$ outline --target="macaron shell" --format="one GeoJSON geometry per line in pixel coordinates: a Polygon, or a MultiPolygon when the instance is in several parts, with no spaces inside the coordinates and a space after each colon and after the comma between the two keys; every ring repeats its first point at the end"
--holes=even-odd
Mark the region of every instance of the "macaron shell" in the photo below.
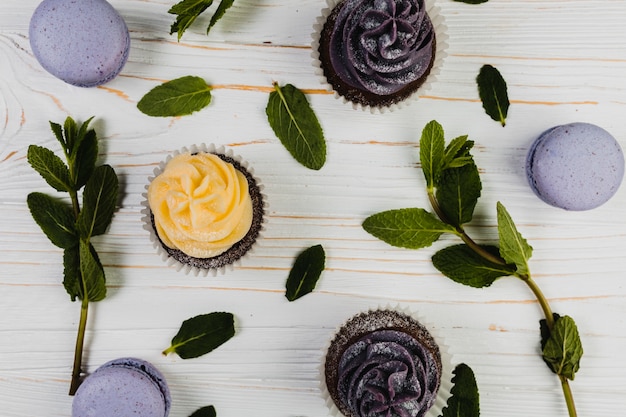
{"type": "Polygon", "coordinates": [[[171,404],[171,400],[168,387],[162,374],[148,362],[133,358],[122,358],[107,363],[100,367],[81,384],[75,395],[72,406],[72,417],[167,417],[171,404]]]}
{"type": "Polygon", "coordinates": [[[617,192],[624,175],[624,158],[622,150],[617,141],[605,130],[595,125],[587,123],[572,123],[551,128],[540,135],[530,147],[526,163],[526,172],[531,188],[545,202],[556,207],[576,211],[593,209],[605,203],[617,192]]]}
{"type": "Polygon", "coordinates": [[[70,84],[82,87],[92,87],[106,83],[118,75],[127,61],[130,45],[130,36],[125,22],[116,10],[105,0],[44,0],[36,9],[30,21],[29,34],[31,47],[36,58],[49,73],[70,84]]]}

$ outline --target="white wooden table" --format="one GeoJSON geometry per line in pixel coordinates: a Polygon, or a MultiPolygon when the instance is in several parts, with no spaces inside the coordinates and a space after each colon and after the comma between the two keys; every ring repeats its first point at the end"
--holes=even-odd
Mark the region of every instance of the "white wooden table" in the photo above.
{"type": "Polygon", "coordinates": [[[566,212],[546,205],[533,195],[524,178],[523,163],[528,146],[539,133],[554,125],[576,121],[592,122],[610,131],[626,148],[626,0],[492,0],[480,6],[437,0],[448,29],[448,54],[434,87],[409,107],[382,116],[354,110],[323,91],[311,65],[311,32],[324,0],[239,0],[206,37],[207,16],[200,18],[179,43],[168,32],[174,17],[166,13],[174,0],[111,0],[127,23],[132,36],[130,59],[119,77],[101,88],[85,89],[69,86],[47,74],[31,54],[27,23],[39,0],[1,0],[0,11],[0,416],[70,416],[72,398],[67,395],[79,310],[62,287],[61,251],[48,241],[31,218],[24,200],[29,192],[50,190],[25,161],[28,144],[58,148],[47,122],[62,122],[68,115],[82,121],[92,116],[102,144],[101,161],[113,165],[122,180],[122,196],[109,233],[96,241],[108,278],[108,298],[91,306],[84,362],[87,372],[114,358],[133,355],[153,362],[167,377],[173,396],[172,417],[185,417],[201,406],[214,404],[220,417],[320,417],[329,415],[318,391],[320,358],[336,327],[355,313],[389,303],[415,309],[446,341],[455,363],[465,362],[475,370],[480,389],[483,417],[567,416],[558,381],[539,358],[538,323],[542,312],[527,287],[513,278],[503,279],[484,291],[465,287],[441,277],[429,260],[436,249],[455,241],[447,237],[430,249],[415,251],[392,248],[368,235],[360,226],[365,217],[378,211],[404,207],[428,207],[422,173],[417,167],[419,134],[432,118],[442,123],[449,139],[467,133],[476,143],[474,154],[482,173],[483,191],[471,232],[482,244],[496,240],[495,202],[502,201],[534,249],[530,269],[556,311],[576,318],[586,353],[572,387],[580,416],[622,415],[626,406],[626,250],[625,186],[606,205],[588,212],[566,212]],[[264,185],[269,204],[265,233],[242,266],[219,277],[189,277],[166,265],[156,254],[141,221],[142,192],[155,166],[175,149],[202,142],[226,145],[251,163],[264,185]],[[328,163],[317,173],[295,162],[272,133],[264,112],[273,81],[293,84],[306,91],[324,129],[328,147],[328,163]],[[214,86],[212,105],[194,115],[180,118],[150,118],[137,111],[136,102],[153,86],[184,75],[198,75],[214,86]],[[231,311],[237,318],[237,335],[225,345],[201,358],[187,360],[160,355],[185,318],[214,311],[231,311]],[[285,280],[297,252],[320,243],[327,251],[327,267],[314,293],[290,304],[284,296],[285,280]],[[483,64],[495,65],[507,80],[512,103],[506,128],[488,118],[478,99],[475,77],[483,64]]]}

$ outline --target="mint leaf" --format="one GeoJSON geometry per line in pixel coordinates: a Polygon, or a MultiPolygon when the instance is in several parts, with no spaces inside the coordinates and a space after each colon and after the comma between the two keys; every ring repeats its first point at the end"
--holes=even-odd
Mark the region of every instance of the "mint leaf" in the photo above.
{"type": "Polygon", "coordinates": [[[188,417],[216,417],[216,411],[214,407],[215,406],[206,406],[197,410],[192,414],[188,417]]]}
{"type": "Polygon", "coordinates": [[[71,157],[75,164],[75,189],[78,190],[84,186],[93,173],[98,156],[98,142],[96,132],[92,129],[87,130],[87,124],[90,122],[91,118],[81,125],[71,157]]]}
{"type": "Polygon", "coordinates": [[[111,222],[117,201],[118,187],[119,189],[118,179],[112,167],[108,165],[102,165],[95,169],[92,176],[88,180],[83,193],[83,208],[79,215],[77,222],[78,229],[82,238],[89,240],[91,237],[104,234],[111,222]]]}
{"type": "Polygon", "coordinates": [[[77,133],[77,126],[75,121],[71,117],[67,117],[64,123],[64,129],[63,127],[64,133],[65,143],[67,147],[68,153],[72,153],[70,152],[77,147],[76,143],[77,133]]]}
{"type": "Polygon", "coordinates": [[[32,216],[35,221],[53,244],[61,248],[71,248],[78,245],[78,235],[75,228],[75,222],[73,212],[66,204],[59,200],[42,193],[36,192],[28,194],[27,203],[32,216]]]}
{"type": "Polygon", "coordinates": [[[210,30],[217,22],[217,21],[221,19],[229,8],[234,4],[234,0],[222,0],[219,5],[216,11],[212,17],[210,21],[210,23],[207,29],[207,34],[208,34],[210,30]]]}
{"type": "Polygon", "coordinates": [[[473,157],[470,152],[474,145],[474,141],[468,140],[468,135],[463,135],[452,140],[446,147],[444,155],[442,170],[445,170],[451,168],[457,168],[474,162],[473,157]]]}
{"type": "Polygon", "coordinates": [[[445,141],[443,128],[436,120],[428,122],[422,131],[420,142],[420,161],[428,189],[434,188],[437,184],[444,162],[444,155],[445,141]]]}
{"type": "Polygon", "coordinates": [[[583,353],[582,345],[577,327],[573,319],[568,316],[562,316],[557,320],[543,349],[543,357],[553,372],[570,380],[574,380],[576,371],[578,371],[583,353]]]}
{"type": "Polygon", "coordinates": [[[482,186],[478,170],[475,164],[469,163],[459,167],[447,169],[442,172],[439,181],[436,191],[436,197],[441,209],[444,213],[451,224],[458,227],[472,220],[475,207],[481,194],[482,186]]]}
{"type": "Polygon", "coordinates": [[[452,379],[453,386],[450,392],[452,396],[448,398],[446,407],[443,408],[441,417],[480,417],[479,392],[474,373],[468,365],[462,363],[456,366],[453,372],[454,376],[452,379]]]}
{"type": "Polygon", "coordinates": [[[83,293],[80,272],[80,249],[78,244],[74,247],[68,248],[64,250],[63,260],[64,270],[64,277],[63,284],[66,291],[70,296],[71,301],[75,301],[77,298],[81,299],[83,293]]]}
{"type": "Polygon", "coordinates": [[[498,201],[497,206],[497,212],[498,230],[500,242],[500,255],[507,263],[516,264],[518,274],[523,275],[529,275],[529,269],[527,261],[532,257],[532,248],[518,231],[510,215],[502,204],[498,201]]]}
{"type": "Polygon", "coordinates": [[[213,4],[213,0],[184,0],[171,7],[168,11],[169,14],[177,15],[175,22],[171,25],[170,34],[177,33],[179,42],[184,33],[188,28],[196,19],[202,13],[213,4]]]}
{"type": "Polygon", "coordinates": [[[510,103],[508,97],[506,83],[499,71],[494,67],[490,65],[485,65],[481,68],[476,80],[478,85],[479,95],[486,113],[494,120],[500,122],[505,127],[508,110],[510,103]]]}
{"type": "Polygon", "coordinates": [[[70,179],[69,169],[60,158],[47,148],[35,145],[30,145],[27,152],[27,159],[32,168],[40,174],[47,183],[57,191],[69,191],[74,189],[70,179]]]}
{"type": "Polygon", "coordinates": [[[200,110],[209,105],[211,101],[211,88],[202,78],[194,76],[186,76],[166,82],[155,87],[142,97],[137,106],[140,111],[147,115],[156,117],[184,116],[200,110]]]}
{"type": "Polygon", "coordinates": [[[326,160],[326,145],[322,129],[318,120],[305,95],[297,88],[290,84],[281,87],[274,82],[274,91],[270,94],[266,112],[270,126],[283,145],[299,163],[310,169],[317,170],[322,168],[326,160]]]}
{"type": "MultiPolygon", "coordinates": [[[[442,249],[433,255],[432,260],[433,264],[442,274],[456,282],[465,285],[477,288],[489,287],[495,280],[501,277],[510,275],[516,272],[514,268],[493,263],[480,256],[468,246],[464,244],[459,244],[442,249]]],[[[498,247],[484,245],[482,248],[493,254],[498,254],[498,247]]]]}
{"type": "Polygon", "coordinates": [[[305,250],[298,255],[288,277],[286,285],[286,297],[289,301],[293,301],[313,291],[321,274],[325,267],[325,251],[321,245],[315,245],[305,250]]]}
{"type": "Polygon", "coordinates": [[[365,220],[362,225],[365,231],[377,238],[393,246],[411,249],[417,249],[430,246],[434,242],[444,233],[456,233],[455,228],[442,222],[432,214],[421,208],[409,208],[403,209],[390,210],[372,215],[365,220]]]}
{"type": "Polygon", "coordinates": [[[106,297],[106,284],[104,270],[95,249],[92,245],[81,239],[79,247],[80,271],[82,282],[82,286],[80,296],[81,300],[96,301],[100,301],[106,297]]]}
{"type": "Polygon", "coordinates": [[[183,322],[179,331],[174,337],[171,342],[171,346],[162,352],[165,355],[176,352],[182,359],[186,359],[198,357],[210,352],[224,343],[234,336],[235,332],[234,325],[234,318],[231,313],[221,312],[212,313],[201,315],[188,319],[183,322]]]}
{"type": "Polygon", "coordinates": [[[478,4],[485,3],[489,0],[455,0],[453,1],[460,2],[468,4],[478,4]]]}

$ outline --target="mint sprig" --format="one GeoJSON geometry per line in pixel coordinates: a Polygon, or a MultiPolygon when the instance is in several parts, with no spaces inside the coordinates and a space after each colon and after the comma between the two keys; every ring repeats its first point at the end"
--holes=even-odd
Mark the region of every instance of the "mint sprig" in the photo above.
{"type": "Polygon", "coordinates": [[[63,284],[72,301],[81,300],[81,310],[70,389],[69,394],[73,396],[81,381],[82,354],[87,320],[89,301],[102,301],[106,296],[106,282],[104,269],[90,238],[105,233],[111,223],[116,206],[119,186],[119,182],[114,170],[108,165],[96,166],[98,151],[97,135],[94,130],[88,128],[91,118],[79,126],[69,116],[62,125],[50,122],[51,129],[61,145],[66,162],[49,149],[35,145],[28,146],[27,161],[43,178],[55,190],[68,193],[71,205],[60,199],[40,192],[30,193],[27,197],[27,204],[33,218],[52,243],[63,250],[64,279],[63,284]],[[82,188],[82,209],[79,200],[79,192],[82,188]]]}
{"type": "Polygon", "coordinates": [[[470,152],[473,144],[465,135],[454,139],[446,146],[443,129],[437,121],[432,121],[424,128],[420,141],[420,160],[426,184],[426,192],[434,214],[420,208],[395,209],[372,215],[363,221],[363,227],[365,231],[393,246],[414,249],[430,246],[445,233],[457,236],[464,243],[441,249],[432,256],[433,264],[442,274],[458,283],[477,288],[488,287],[501,277],[510,276],[523,280],[535,296],[545,316],[541,331],[542,358],[559,377],[570,417],[577,416],[574,401],[568,381],[574,378],[583,352],[579,335],[573,319],[554,315],[545,296],[532,278],[528,262],[532,255],[532,248],[518,230],[512,218],[502,203],[497,202],[497,217],[499,241],[497,245],[478,244],[466,231],[465,225],[471,221],[482,187],[477,167],[470,152]]]}
{"type": "MultiPolygon", "coordinates": [[[[194,21],[212,5],[214,0],[183,0],[171,7],[168,11],[168,13],[176,15],[176,21],[171,25],[170,34],[176,33],[179,42],[184,33],[194,22],[194,21]]],[[[217,9],[213,15],[207,28],[207,35],[211,28],[216,24],[218,20],[222,18],[226,12],[233,4],[235,0],[221,0],[217,9]]]]}
{"type": "Polygon", "coordinates": [[[209,406],[206,406],[201,408],[197,410],[188,417],[216,417],[216,411],[213,405],[209,406]]]}

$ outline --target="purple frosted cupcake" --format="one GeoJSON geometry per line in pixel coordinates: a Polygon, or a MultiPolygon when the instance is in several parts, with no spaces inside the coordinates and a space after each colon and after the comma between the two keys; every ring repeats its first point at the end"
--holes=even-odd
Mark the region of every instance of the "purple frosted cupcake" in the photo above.
{"type": "Polygon", "coordinates": [[[445,36],[436,32],[442,31],[442,21],[431,2],[424,0],[328,0],[329,9],[323,10],[315,29],[313,48],[313,56],[324,80],[337,95],[357,107],[382,111],[396,106],[415,94],[418,90],[425,91],[431,79],[437,72],[444,54],[445,36]]]}
{"type": "Polygon", "coordinates": [[[329,406],[346,417],[420,417],[434,415],[445,405],[444,393],[448,388],[443,389],[441,395],[442,375],[447,374],[442,361],[442,353],[437,343],[425,326],[408,314],[389,309],[378,309],[354,316],[340,328],[327,350],[323,371],[329,406]]]}

